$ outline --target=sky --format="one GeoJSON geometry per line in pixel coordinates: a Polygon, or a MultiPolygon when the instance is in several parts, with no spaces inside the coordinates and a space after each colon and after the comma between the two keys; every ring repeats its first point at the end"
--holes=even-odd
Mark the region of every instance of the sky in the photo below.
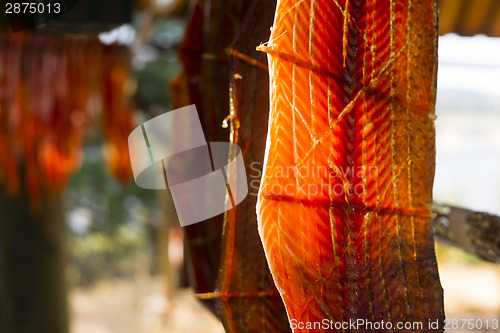
{"type": "Polygon", "coordinates": [[[484,36],[468,37],[460,37],[456,35],[446,35],[439,39],[438,95],[436,129],[436,148],[437,152],[434,191],[435,200],[482,211],[500,214],[500,38],[489,38],[484,36]]]}
{"type": "Polygon", "coordinates": [[[456,89],[477,91],[492,94],[500,95],[500,38],[492,38],[481,35],[473,37],[463,37],[453,34],[449,34],[440,38],[438,52],[439,57],[438,78],[438,89],[456,89]]]}

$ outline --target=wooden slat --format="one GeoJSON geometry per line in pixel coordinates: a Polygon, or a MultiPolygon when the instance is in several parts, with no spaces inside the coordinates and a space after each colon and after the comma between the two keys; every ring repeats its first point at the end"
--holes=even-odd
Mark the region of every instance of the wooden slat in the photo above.
{"type": "Polygon", "coordinates": [[[455,33],[466,36],[470,36],[478,34],[484,34],[491,37],[500,37],[500,1],[494,0],[439,0],[439,31],[441,35],[448,33],[455,33]]]}

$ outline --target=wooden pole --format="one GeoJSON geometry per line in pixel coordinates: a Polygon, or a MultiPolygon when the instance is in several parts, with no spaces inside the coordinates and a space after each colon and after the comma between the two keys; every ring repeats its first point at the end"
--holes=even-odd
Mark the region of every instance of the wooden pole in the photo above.
{"type": "Polygon", "coordinates": [[[65,247],[65,238],[66,230],[59,198],[43,205],[40,214],[30,214],[29,199],[26,195],[13,199],[0,195],[0,333],[68,333],[68,322],[67,291],[64,273],[66,252],[65,247]]]}

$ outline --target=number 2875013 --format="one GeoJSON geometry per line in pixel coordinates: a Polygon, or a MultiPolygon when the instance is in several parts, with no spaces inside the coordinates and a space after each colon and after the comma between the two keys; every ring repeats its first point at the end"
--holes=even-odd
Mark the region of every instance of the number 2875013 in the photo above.
{"type": "Polygon", "coordinates": [[[47,2],[49,3],[35,2],[16,2],[12,3],[5,3],[5,14],[45,14],[43,13],[51,14],[59,14],[62,10],[61,3],[56,3],[58,2],[53,3],[47,2]]]}

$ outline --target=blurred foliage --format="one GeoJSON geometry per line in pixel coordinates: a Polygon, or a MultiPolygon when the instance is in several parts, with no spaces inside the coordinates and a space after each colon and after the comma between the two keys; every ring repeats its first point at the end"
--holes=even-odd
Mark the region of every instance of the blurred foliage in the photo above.
{"type": "Polygon", "coordinates": [[[436,243],[435,247],[436,257],[439,265],[446,264],[471,265],[480,265],[486,262],[477,257],[473,255],[451,246],[437,242],[436,243]]]}
{"type": "Polygon", "coordinates": [[[169,108],[171,104],[171,99],[168,91],[171,78],[179,72],[179,68],[178,63],[163,59],[159,59],[147,63],[144,67],[136,71],[137,87],[137,93],[135,100],[137,107],[146,110],[153,106],[165,108],[169,108]]]}
{"type": "Polygon", "coordinates": [[[171,108],[171,99],[169,89],[169,84],[172,78],[180,73],[181,69],[180,65],[177,59],[177,48],[182,38],[185,24],[184,20],[180,19],[158,19],[151,28],[150,35],[146,45],[137,50],[134,61],[135,73],[137,84],[137,93],[135,99],[137,107],[147,112],[151,107],[159,107],[167,110],[171,108]]]}
{"type": "MultiPolygon", "coordinates": [[[[152,274],[158,273],[158,228],[162,218],[157,199],[157,192],[140,188],[134,183],[123,185],[116,182],[107,172],[103,154],[103,139],[95,127],[90,133],[83,155],[81,169],[72,176],[66,196],[67,218],[70,232],[68,252],[70,265],[69,270],[70,286],[89,286],[103,279],[132,278],[138,271],[148,270],[152,274]]],[[[179,18],[169,20],[156,20],[144,45],[134,50],[133,65],[137,87],[135,101],[141,119],[146,120],[171,109],[171,99],[169,91],[169,84],[172,78],[180,72],[180,66],[177,60],[177,47],[182,37],[185,22],[179,18]]]]}
{"type": "Polygon", "coordinates": [[[142,189],[133,184],[123,185],[116,182],[106,171],[106,165],[103,158],[101,146],[87,146],[84,151],[82,166],[81,170],[72,177],[65,200],[67,209],[67,219],[70,232],[69,243],[70,285],[89,285],[101,279],[133,277],[141,262],[144,269],[148,269],[154,274],[157,266],[154,259],[145,262],[143,258],[155,257],[157,252],[157,241],[154,232],[148,232],[158,227],[161,218],[156,199],[156,192],[142,189]]]}
{"type": "Polygon", "coordinates": [[[119,232],[110,235],[106,235],[101,233],[91,233],[85,236],[77,237],[72,237],[70,243],[72,264],[69,270],[69,281],[71,286],[89,286],[100,280],[118,278],[131,278],[137,270],[137,264],[143,257],[144,247],[147,243],[142,234],[126,228],[122,228],[119,232]]]}

